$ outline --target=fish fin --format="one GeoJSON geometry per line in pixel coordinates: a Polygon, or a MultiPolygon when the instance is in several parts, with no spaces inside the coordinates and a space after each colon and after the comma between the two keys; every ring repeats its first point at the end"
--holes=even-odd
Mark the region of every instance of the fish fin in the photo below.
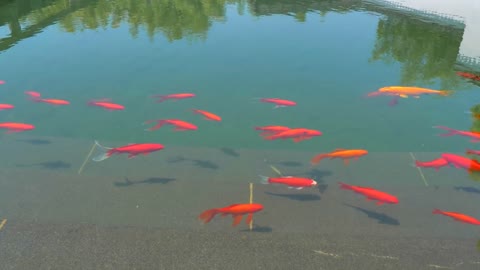
{"type": "Polygon", "coordinates": [[[242,215],[235,215],[234,214],[233,219],[232,227],[234,227],[240,224],[243,217],[242,215]]]}
{"type": "Polygon", "coordinates": [[[98,141],[95,140],[95,144],[96,148],[100,150],[101,153],[93,158],[92,159],[92,160],[97,162],[102,161],[110,157],[111,155],[111,154],[110,150],[114,148],[105,147],[99,144],[98,141]]]}
{"type": "Polygon", "coordinates": [[[302,188],[304,187],[298,187],[295,189],[300,190],[304,189],[302,188]]]}
{"type": "Polygon", "coordinates": [[[178,127],[173,129],[175,130],[173,131],[186,131],[189,129],[184,128],[180,128],[178,127]]]}
{"type": "Polygon", "coordinates": [[[398,95],[402,98],[408,98],[408,95],[402,94],[398,95]]]}
{"type": "Polygon", "coordinates": [[[259,175],[260,179],[260,183],[263,184],[269,184],[269,177],[261,175],[259,175]]]}
{"type": "Polygon", "coordinates": [[[289,186],[288,185],[288,189],[293,189],[293,187],[289,186]]]}
{"type": "Polygon", "coordinates": [[[480,139],[473,139],[469,142],[476,143],[480,142],[480,139]]]}
{"type": "Polygon", "coordinates": [[[228,215],[229,214],[225,212],[221,214],[221,217],[224,217],[228,215]]]}
{"type": "Polygon", "coordinates": [[[443,212],[442,211],[438,209],[434,209],[432,212],[432,214],[443,214],[443,212]]]}
{"type": "Polygon", "coordinates": [[[323,159],[329,156],[327,155],[329,154],[319,154],[315,156],[311,159],[311,162],[310,160],[311,165],[315,165],[317,164],[323,159]]]}
{"type": "Polygon", "coordinates": [[[443,96],[447,96],[452,95],[454,91],[450,90],[444,90],[440,91],[439,95],[443,96]]]}
{"type": "Polygon", "coordinates": [[[134,154],[133,153],[129,154],[127,158],[132,159],[130,158],[134,158],[139,154],[134,154]]]}
{"type": "Polygon", "coordinates": [[[341,148],[337,148],[335,149],[331,152],[335,152],[344,151],[348,149],[341,148]]]}
{"type": "Polygon", "coordinates": [[[384,203],[385,202],[378,201],[377,200],[376,205],[383,205],[384,203]]]}
{"type": "Polygon", "coordinates": [[[398,104],[398,97],[396,97],[392,98],[393,99],[389,102],[389,106],[394,106],[398,104]]]}
{"type": "Polygon", "coordinates": [[[303,139],[303,137],[296,137],[298,138],[293,138],[293,142],[297,143],[302,141],[303,139]]]}
{"type": "Polygon", "coordinates": [[[5,134],[9,134],[21,132],[23,130],[15,129],[11,129],[7,131],[6,130],[5,134]]]}
{"type": "Polygon", "coordinates": [[[344,159],[343,161],[345,166],[348,166],[349,164],[349,159],[344,159]]]}
{"type": "Polygon", "coordinates": [[[252,222],[253,218],[253,213],[249,213],[247,216],[246,220],[246,224],[248,225],[252,222]]]}
{"type": "Polygon", "coordinates": [[[201,213],[198,218],[204,222],[202,223],[207,223],[211,221],[214,217],[215,215],[219,213],[218,210],[219,209],[210,209],[201,213]]]}

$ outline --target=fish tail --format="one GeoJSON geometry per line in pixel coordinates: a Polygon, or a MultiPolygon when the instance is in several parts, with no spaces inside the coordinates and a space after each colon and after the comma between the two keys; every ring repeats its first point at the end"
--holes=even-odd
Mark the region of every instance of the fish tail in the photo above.
{"type": "Polygon", "coordinates": [[[438,209],[434,209],[432,212],[432,214],[442,214],[442,211],[438,209]]]}
{"type": "Polygon", "coordinates": [[[451,90],[441,90],[439,93],[439,95],[444,96],[449,96],[453,94],[453,91],[451,90]]]}
{"type": "Polygon", "coordinates": [[[340,186],[341,189],[350,190],[351,188],[349,185],[342,182],[338,182],[340,186]]]}
{"type": "Polygon", "coordinates": [[[204,224],[208,223],[219,213],[218,209],[214,208],[215,209],[210,209],[205,211],[200,214],[198,218],[203,221],[204,224]]]}
{"type": "Polygon", "coordinates": [[[311,159],[310,164],[311,162],[311,166],[312,165],[318,164],[321,160],[329,156],[327,155],[329,154],[319,154],[315,156],[311,159]]]}
{"type": "Polygon", "coordinates": [[[99,149],[100,153],[99,155],[95,156],[92,160],[97,162],[102,161],[110,157],[112,153],[109,151],[113,148],[105,147],[103,146],[98,143],[98,141],[95,141],[96,148],[99,149]]]}
{"type": "Polygon", "coordinates": [[[168,97],[164,95],[153,95],[150,97],[155,98],[160,98],[155,102],[159,103],[164,101],[168,99],[168,97]]]}
{"type": "Polygon", "coordinates": [[[145,131],[152,131],[158,129],[166,123],[166,121],[164,120],[148,120],[143,123],[144,125],[147,124],[157,121],[157,124],[154,126],[148,129],[145,129],[145,131]]]}
{"type": "Polygon", "coordinates": [[[259,175],[260,179],[260,183],[263,184],[269,184],[269,177],[261,175],[259,175]]]}
{"type": "Polygon", "coordinates": [[[442,129],[448,131],[447,133],[440,134],[438,135],[444,137],[447,136],[452,136],[457,134],[459,132],[455,130],[454,129],[443,126],[434,126],[434,128],[437,128],[442,129]]]}

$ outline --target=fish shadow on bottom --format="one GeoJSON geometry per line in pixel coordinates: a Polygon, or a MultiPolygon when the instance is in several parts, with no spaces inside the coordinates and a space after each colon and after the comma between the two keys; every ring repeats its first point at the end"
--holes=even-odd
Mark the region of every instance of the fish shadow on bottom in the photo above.
{"type": "Polygon", "coordinates": [[[135,181],[131,181],[126,177],[125,176],[124,182],[114,182],[114,185],[118,187],[126,187],[139,184],[166,184],[168,183],[176,180],[175,178],[171,178],[151,177],[143,180],[135,181]]]}
{"type": "Polygon", "coordinates": [[[454,189],[458,191],[461,191],[471,193],[475,193],[480,195],[480,189],[474,187],[462,186],[455,186],[454,189]]]}
{"type": "Polygon", "coordinates": [[[344,203],[344,205],[366,214],[368,218],[376,220],[380,224],[392,225],[396,226],[400,225],[399,221],[396,219],[392,217],[382,213],[380,213],[362,208],[351,205],[344,203]]]}
{"type": "Polygon", "coordinates": [[[274,230],[269,226],[263,226],[254,224],[252,230],[250,231],[250,229],[245,229],[241,230],[241,232],[253,232],[266,233],[270,233],[274,230]]]}
{"type": "Polygon", "coordinates": [[[169,163],[174,163],[185,162],[189,161],[193,163],[194,166],[200,167],[202,168],[215,170],[219,169],[219,166],[216,164],[210,161],[206,160],[193,159],[189,159],[182,157],[177,157],[166,160],[169,163]]]}
{"type": "Polygon", "coordinates": [[[220,147],[220,151],[221,151],[226,155],[228,155],[234,157],[238,157],[241,155],[233,149],[231,148],[226,147],[222,147],[221,149],[220,147]]]}
{"type": "Polygon", "coordinates": [[[17,139],[17,141],[19,141],[29,143],[33,145],[42,145],[51,144],[52,142],[48,140],[42,139],[17,139]]]}
{"type": "Polygon", "coordinates": [[[38,166],[42,167],[46,169],[54,170],[65,169],[71,168],[71,165],[72,164],[61,161],[49,161],[45,162],[29,164],[17,164],[16,167],[31,167],[38,166]]]}
{"type": "Polygon", "coordinates": [[[313,194],[284,194],[272,193],[267,191],[263,192],[268,195],[282,197],[287,198],[292,200],[301,201],[316,201],[321,200],[321,197],[319,195],[313,194]]]}
{"type": "Polygon", "coordinates": [[[330,171],[315,169],[311,169],[311,170],[302,174],[302,175],[306,175],[308,177],[313,179],[318,183],[322,183],[324,182],[322,178],[332,175],[332,172],[330,171]]]}

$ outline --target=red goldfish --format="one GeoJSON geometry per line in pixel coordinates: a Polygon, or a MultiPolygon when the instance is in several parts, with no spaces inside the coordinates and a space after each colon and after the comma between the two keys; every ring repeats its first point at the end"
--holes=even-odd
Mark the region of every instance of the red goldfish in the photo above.
{"type": "Polygon", "coordinates": [[[101,154],[93,158],[94,161],[101,161],[106,159],[110,157],[115,154],[124,154],[124,153],[128,154],[128,158],[133,158],[139,154],[146,155],[150,154],[152,152],[158,151],[164,149],[164,147],[162,144],[154,143],[140,143],[130,144],[114,148],[105,147],[101,145],[96,141],[95,142],[96,146],[103,152],[101,154]]]}
{"type": "Polygon", "coordinates": [[[359,157],[364,156],[368,154],[368,150],[358,149],[343,149],[339,148],[329,153],[318,154],[311,159],[311,164],[314,165],[319,163],[322,159],[327,158],[333,159],[336,158],[342,158],[344,162],[345,165],[348,165],[350,159],[354,158],[352,159],[358,160],[359,157]]]}
{"type": "Polygon", "coordinates": [[[93,100],[88,102],[87,105],[101,107],[107,110],[124,110],[125,107],[123,105],[117,104],[111,102],[111,99],[103,99],[99,100],[93,100]]]}
{"type": "Polygon", "coordinates": [[[376,190],[370,187],[366,187],[350,185],[341,182],[339,183],[341,188],[341,189],[350,190],[354,191],[356,193],[361,194],[365,196],[367,200],[377,200],[376,205],[381,205],[385,203],[392,204],[398,204],[399,201],[398,201],[397,197],[382,191],[376,190]]]}
{"type": "Polygon", "coordinates": [[[440,156],[444,159],[450,164],[457,168],[463,168],[469,171],[480,171],[480,164],[478,161],[461,156],[449,153],[444,153],[440,156]]]}
{"type": "Polygon", "coordinates": [[[41,97],[41,94],[39,92],[33,91],[25,91],[25,94],[29,96],[30,96],[31,99],[37,99],[41,97]]]}
{"type": "Polygon", "coordinates": [[[4,123],[0,123],[0,128],[3,128],[9,130],[5,133],[8,134],[18,132],[26,131],[28,130],[32,130],[36,127],[34,125],[22,123],[8,122],[2,122],[4,123]]]}
{"type": "Polygon", "coordinates": [[[260,101],[266,103],[271,103],[275,104],[275,107],[273,108],[277,108],[289,106],[294,106],[298,105],[293,101],[276,98],[261,98],[260,101]]]}
{"type": "Polygon", "coordinates": [[[299,142],[305,140],[310,139],[315,136],[321,136],[322,132],[316,130],[301,128],[293,128],[295,129],[290,129],[285,131],[276,133],[272,135],[264,137],[264,139],[268,140],[285,139],[293,139],[294,142],[299,142]]]}
{"type": "Polygon", "coordinates": [[[456,135],[469,137],[473,140],[470,141],[474,143],[480,142],[480,133],[478,132],[474,132],[457,130],[443,126],[437,126],[433,127],[436,128],[443,129],[449,131],[446,133],[438,135],[443,137],[447,136],[451,136],[456,135]]]}
{"type": "Polygon", "coordinates": [[[479,220],[475,218],[461,213],[455,212],[451,212],[443,211],[438,209],[434,209],[432,213],[435,214],[439,214],[447,216],[453,218],[453,219],[463,223],[466,223],[476,225],[480,225],[480,220],[479,220]]]}
{"type": "Polygon", "coordinates": [[[262,176],[260,175],[262,184],[280,184],[288,186],[290,188],[295,188],[299,190],[300,190],[306,187],[312,187],[317,185],[317,183],[315,180],[307,178],[289,176],[277,177],[272,177],[262,176]]]}
{"type": "Polygon", "coordinates": [[[422,167],[429,168],[427,167],[433,168],[437,171],[442,167],[448,166],[449,165],[448,161],[443,158],[438,158],[430,161],[422,162],[417,160],[415,161],[415,165],[418,167],[422,167]]]}
{"type": "Polygon", "coordinates": [[[221,121],[221,117],[210,112],[204,111],[203,110],[193,109],[195,110],[191,110],[196,114],[200,114],[204,116],[206,120],[219,121],[221,121]]]}
{"type": "Polygon", "coordinates": [[[252,222],[253,214],[260,211],[264,209],[263,205],[254,203],[252,204],[233,204],[226,207],[210,209],[203,212],[199,215],[199,219],[206,223],[210,222],[218,213],[224,216],[231,214],[233,218],[232,226],[234,227],[238,225],[242,221],[243,215],[247,214],[246,223],[249,224],[252,222]]]}
{"type": "Polygon", "coordinates": [[[288,130],[291,128],[284,126],[276,126],[270,125],[272,126],[267,126],[255,127],[255,130],[259,130],[264,132],[260,133],[260,136],[271,135],[284,131],[288,130]]]}
{"type": "Polygon", "coordinates": [[[480,75],[476,75],[471,73],[465,72],[456,72],[456,74],[462,77],[473,80],[480,81],[480,75]]]}
{"type": "Polygon", "coordinates": [[[0,110],[4,110],[13,109],[14,107],[14,105],[8,104],[0,104],[0,110]]]}
{"type": "Polygon", "coordinates": [[[155,95],[152,97],[161,98],[156,102],[161,102],[172,99],[173,100],[177,100],[191,98],[195,97],[195,94],[191,93],[176,93],[178,94],[160,95],[155,95]]]}
{"type": "Polygon", "coordinates": [[[180,120],[176,119],[175,119],[162,119],[158,120],[149,120],[144,123],[148,124],[152,122],[157,122],[157,124],[149,129],[146,130],[150,131],[155,130],[160,128],[162,126],[167,124],[175,126],[174,131],[179,131],[196,130],[198,129],[196,125],[180,120]]]}

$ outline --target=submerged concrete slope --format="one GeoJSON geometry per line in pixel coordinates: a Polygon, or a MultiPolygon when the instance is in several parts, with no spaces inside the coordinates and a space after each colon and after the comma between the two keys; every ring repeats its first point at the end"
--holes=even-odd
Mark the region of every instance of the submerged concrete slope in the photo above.
{"type": "Polygon", "coordinates": [[[447,21],[451,23],[465,24],[463,38],[460,48],[457,60],[459,64],[468,66],[480,69],[480,15],[480,1],[474,0],[367,0],[367,2],[372,2],[387,5],[393,8],[403,10],[406,12],[413,12],[417,13],[421,16],[436,16],[440,20],[447,21]]]}

